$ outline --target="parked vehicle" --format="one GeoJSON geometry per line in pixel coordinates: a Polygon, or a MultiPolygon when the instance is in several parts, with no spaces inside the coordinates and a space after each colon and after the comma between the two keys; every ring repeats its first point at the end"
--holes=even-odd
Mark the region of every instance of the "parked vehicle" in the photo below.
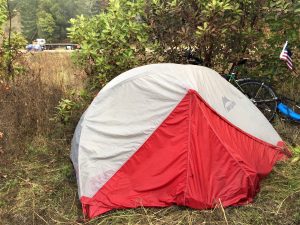
{"type": "Polygon", "coordinates": [[[40,46],[41,46],[41,47],[44,51],[45,47],[46,41],[47,40],[39,38],[35,40],[36,44],[40,46]]]}
{"type": "Polygon", "coordinates": [[[26,50],[29,51],[41,51],[45,50],[46,39],[45,41],[45,39],[41,39],[39,38],[35,40],[34,39],[33,43],[26,46],[26,50]]]}

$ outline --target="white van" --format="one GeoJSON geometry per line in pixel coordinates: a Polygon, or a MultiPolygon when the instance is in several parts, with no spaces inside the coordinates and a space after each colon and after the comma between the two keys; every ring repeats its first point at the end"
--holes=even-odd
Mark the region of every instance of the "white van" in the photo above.
{"type": "Polygon", "coordinates": [[[39,46],[40,46],[41,50],[45,50],[45,48],[46,40],[44,39],[39,38],[35,40],[36,45],[39,46]]]}
{"type": "Polygon", "coordinates": [[[44,46],[46,44],[46,40],[44,39],[36,39],[36,43],[41,46],[44,46]]]}

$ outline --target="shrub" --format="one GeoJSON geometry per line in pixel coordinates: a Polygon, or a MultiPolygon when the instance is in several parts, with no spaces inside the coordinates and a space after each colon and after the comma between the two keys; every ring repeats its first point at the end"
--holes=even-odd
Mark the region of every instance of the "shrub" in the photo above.
{"type": "Polygon", "coordinates": [[[19,50],[25,48],[26,42],[25,38],[19,33],[12,33],[11,37],[9,42],[8,37],[4,37],[3,40],[2,46],[0,46],[0,79],[5,80],[13,79],[16,75],[21,74],[24,69],[20,62],[19,62],[23,55],[23,53],[19,50]]]}
{"type": "Polygon", "coordinates": [[[111,0],[107,11],[91,18],[81,16],[76,19],[71,20],[72,26],[69,31],[70,38],[81,45],[82,49],[77,55],[79,62],[84,65],[89,74],[94,74],[97,78],[96,84],[101,87],[119,73],[140,64],[155,62],[184,62],[185,49],[191,49],[203,60],[203,64],[223,73],[228,67],[229,63],[236,61],[240,58],[245,57],[252,59],[246,69],[245,76],[261,76],[266,77],[278,83],[291,77],[284,63],[279,60],[279,55],[284,43],[288,39],[294,52],[295,66],[299,60],[299,52],[296,48],[300,43],[298,28],[300,24],[300,3],[296,1],[275,0],[263,1],[257,0],[253,1],[247,0],[207,0],[199,1],[195,0],[171,1],[155,0],[130,2],[122,0],[111,0]]]}
{"type": "Polygon", "coordinates": [[[144,1],[138,0],[133,2],[122,0],[112,0],[106,11],[91,18],[81,16],[71,20],[72,27],[69,30],[69,37],[75,42],[80,43],[81,49],[76,56],[79,64],[85,67],[87,73],[93,76],[93,85],[96,87],[101,87],[117,75],[122,72],[138,65],[145,59],[146,49],[146,45],[148,40],[147,31],[147,25],[142,21],[141,16],[144,12],[143,11],[144,1]]]}

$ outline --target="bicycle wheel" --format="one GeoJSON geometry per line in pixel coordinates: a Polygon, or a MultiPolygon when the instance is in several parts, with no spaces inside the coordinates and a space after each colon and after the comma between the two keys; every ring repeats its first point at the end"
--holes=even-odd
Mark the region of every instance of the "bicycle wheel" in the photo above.
{"type": "Polygon", "coordinates": [[[252,80],[245,80],[241,82],[237,81],[238,85],[238,88],[251,100],[264,115],[270,122],[274,117],[276,112],[277,106],[277,97],[274,91],[267,85],[263,82],[252,80]]]}

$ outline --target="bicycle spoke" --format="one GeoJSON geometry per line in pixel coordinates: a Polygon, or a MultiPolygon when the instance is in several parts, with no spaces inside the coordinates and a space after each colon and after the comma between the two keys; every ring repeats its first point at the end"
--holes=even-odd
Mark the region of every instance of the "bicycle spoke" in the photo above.
{"type": "Polygon", "coordinates": [[[251,100],[264,115],[268,120],[271,120],[274,116],[276,111],[277,105],[277,98],[271,88],[270,88],[262,82],[256,81],[247,81],[238,85],[238,88],[251,100]]]}
{"type": "Polygon", "coordinates": [[[255,98],[256,98],[260,95],[259,94],[261,91],[263,87],[264,83],[263,82],[257,91],[254,97],[255,98]]]}
{"type": "Polygon", "coordinates": [[[273,99],[259,100],[251,100],[255,103],[264,103],[273,102],[277,101],[277,98],[271,98],[273,99]]]}

